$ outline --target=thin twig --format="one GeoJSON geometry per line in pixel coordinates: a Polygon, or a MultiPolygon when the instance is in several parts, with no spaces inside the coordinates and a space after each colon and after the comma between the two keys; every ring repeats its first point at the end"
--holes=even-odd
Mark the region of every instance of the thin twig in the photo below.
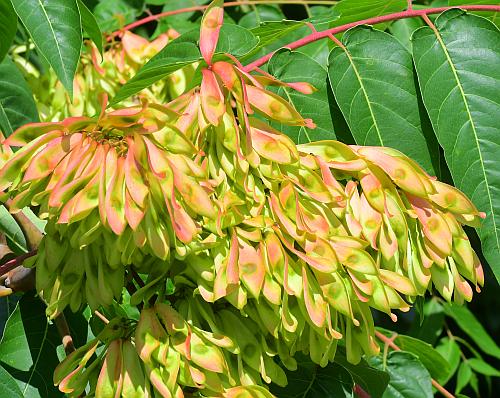
{"type": "Polygon", "coordinates": [[[0,277],[6,274],[10,271],[19,266],[23,263],[23,261],[32,256],[36,255],[37,251],[36,249],[33,250],[27,253],[21,255],[4,263],[4,264],[0,265],[0,277]]]}
{"type": "Polygon", "coordinates": [[[103,314],[96,310],[95,309],[94,313],[97,317],[101,319],[101,321],[102,321],[106,324],[110,323],[109,322],[109,321],[103,314]]]}
{"type": "MultiPolygon", "coordinates": [[[[204,11],[209,5],[202,5],[200,6],[187,7],[181,9],[168,11],[146,17],[124,26],[124,27],[108,35],[107,40],[109,42],[114,38],[123,34],[123,32],[128,31],[137,27],[166,17],[184,13],[199,11],[204,11]]],[[[280,4],[288,4],[311,5],[317,4],[320,5],[334,5],[339,1],[319,0],[246,0],[227,2],[222,5],[225,7],[232,7],[246,5],[280,4]]]]}
{"type": "Polygon", "coordinates": [[[70,333],[69,326],[65,317],[63,313],[60,313],[54,320],[57,329],[61,337],[64,349],[67,356],[75,350],[75,348],[72,337],[70,333]]]}
{"type": "Polygon", "coordinates": [[[412,10],[413,8],[412,0],[407,0],[407,10],[412,10]]]}
{"type": "MultiPolygon", "coordinates": [[[[375,334],[378,339],[391,348],[396,351],[400,351],[402,349],[396,345],[393,340],[395,336],[389,337],[386,336],[382,333],[378,331],[375,331],[375,334]]],[[[432,384],[444,397],[449,398],[457,398],[452,394],[436,381],[437,380],[432,379],[432,384]]]]}
{"type": "MultiPolygon", "coordinates": [[[[458,8],[473,11],[493,11],[500,12],[500,6],[490,5],[461,5],[458,7],[441,7],[415,10],[413,9],[362,20],[354,22],[326,30],[312,33],[298,40],[283,46],[284,47],[293,50],[311,43],[345,31],[359,25],[373,25],[385,22],[402,19],[416,17],[423,17],[432,14],[440,13],[452,8],[458,8]]],[[[266,63],[274,55],[273,51],[251,63],[243,68],[247,73],[266,63]]]]}

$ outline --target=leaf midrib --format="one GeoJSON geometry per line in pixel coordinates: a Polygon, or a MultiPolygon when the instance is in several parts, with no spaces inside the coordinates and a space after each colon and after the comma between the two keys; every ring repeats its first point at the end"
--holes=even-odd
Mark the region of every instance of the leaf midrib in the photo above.
{"type": "Polygon", "coordinates": [[[64,67],[64,62],[59,44],[56,38],[54,29],[53,28],[52,23],[41,0],[38,0],[38,2],[48,23],[49,26],[52,33],[52,36],[56,45],[58,55],[61,62],[62,67],[62,71],[64,75],[66,81],[71,81],[71,79],[68,79],[67,71],[64,67]]]}
{"type": "Polygon", "coordinates": [[[0,120],[6,119],[5,120],[9,129],[9,131],[5,131],[6,134],[12,134],[13,130],[12,126],[8,117],[7,116],[6,111],[3,105],[0,100],[0,120]]]}
{"type": "Polygon", "coordinates": [[[368,96],[368,94],[360,74],[348,49],[344,46],[345,47],[341,47],[347,56],[349,60],[358,81],[360,85],[361,91],[362,91],[368,106],[369,111],[380,142],[382,147],[384,146],[384,142],[382,138],[378,124],[374,113],[372,108],[372,104],[368,96]]]}
{"type": "Polygon", "coordinates": [[[37,368],[39,360],[40,360],[41,354],[46,341],[48,330],[48,322],[45,323],[44,335],[42,341],[39,352],[38,351],[37,357],[32,367],[32,371],[30,371],[30,374],[28,380],[25,385],[24,388],[23,392],[23,396],[26,396],[26,393],[30,385],[30,383],[37,368]]]}
{"type": "Polygon", "coordinates": [[[494,233],[496,241],[496,246],[500,251],[500,239],[497,231],[494,208],[489,183],[484,165],[483,155],[480,147],[475,124],[471,114],[468,102],[459,77],[447,48],[440,33],[437,28],[433,29],[431,28],[435,35],[446,57],[446,59],[451,69],[464,103],[468,118],[471,124],[472,129],[476,146],[478,151],[481,168],[484,177],[487,194],[490,207],[494,233]]]}

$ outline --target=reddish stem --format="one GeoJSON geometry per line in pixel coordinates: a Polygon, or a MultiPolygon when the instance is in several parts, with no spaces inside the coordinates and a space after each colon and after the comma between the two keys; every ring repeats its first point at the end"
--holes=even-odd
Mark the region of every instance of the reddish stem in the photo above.
{"type": "MultiPolygon", "coordinates": [[[[205,10],[209,5],[202,5],[200,6],[196,6],[184,8],[176,10],[168,11],[146,17],[125,26],[119,30],[112,33],[107,37],[107,41],[110,41],[124,32],[154,21],[170,16],[185,13],[205,10]]],[[[311,0],[299,1],[288,1],[284,0],[282,1],[276,0],[267,2],[264,0],[257,1],[253,0],[242,0],[238,1],[224,2],[223,7],[232,7],[244,5],[256,5],[269,3],[272,4],[286,3],[297,4],[325,4],[324,2],[311,0]]]]}
{"type": "Polygon", "coordinates": [[[8,261],[0,266],[0,277],[6,274],[10,271],[19,266],[23,263],[23,261],[30,257],[36,255],[37,251],[36,249],[21,255],[15,258],[8,261]]]}
{"type": "MultiPolygon", "coordinates": [[[[394,337],[391,338],[386,336],[382,333],[378,331],[375,331],[375,333],[376,337],[394,350],[399,351],[402,349],[394,343],[394,337]]],[[[437,389],[444,397],[449,398],[457,398],[447,390],[435,380],[431,378],[433,387],[437,389]]]]}
{"type": "MultiPolygon", "coordinates": [[[[422,17],[431,14],[437,14],[452,8],[458,8],[456,7],[438,7],[436,8],[421,9],[419,10],[409,9],[405,11],[381,16],[358,21],[347,24],[319,32],[314,32],[296,41],[282,47],[284,47],[293,50],[319,40],[345,31],[359,25],[373,25],[384,22],[401,19],[415,17],[422,17]]],[[[471,11],[493,11],[500,12],[500,6],[488,5],[461,5],[459,8],[471,11]]],[[[245,66],[244,70],[247,72],[251,71],[267,62],[273,56],[274,51],[245,66]]]]}

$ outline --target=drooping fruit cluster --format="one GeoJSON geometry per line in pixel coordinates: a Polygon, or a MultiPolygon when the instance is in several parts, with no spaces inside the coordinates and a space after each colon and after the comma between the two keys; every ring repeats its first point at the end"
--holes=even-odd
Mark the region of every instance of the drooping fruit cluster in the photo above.
{"type": "Polygon", "coordinates": [[[280,380],[281,385],[286,384],[286,378],[281,368],[273,361],[272,356],[261,348],[261,344],[252,332],[258,332],[253,322],[240,317],[235,309],[222,309],[215,314],[212,307],[200,298],[189,297],[178,301],[179,311],[168,304],[160,303],[143,310],[137,324],[121,318],[114,318],[96,338],[69,355],[56,369],[54,375],[54,384],[71,397],[78,397],[90,382],[90,393],[98,397],[150,397],[154,396],[171,397],[183,397],[186,390],[198,391],[205,397],[235,398],[240,397],[268,398],[273,396],[266,389],[260,386],[260,373],[264,379],[280,380]],[[105,349],[99,349],[102,343],[105,349]]]}
{"type": "MultiPolygon", "coordinates": [[[[86,297],[93,308],[110,304],[109,299],[100,298],[105,292],[96,295],[88,294],[94,290],[95,275],[107,275],[115,287],[112,291],[118,294],[123,283],[123,266],[134,264],[142,271],[150,271],[154,263],[153,281],[168,270],[168,264],[154,259],[167,260],[172,246],[182,255],[201,243],[199,218],[216,220],[216,208],[209,195],[212,186],[207,171],[199,161],[199,150],[178,130],[168,122],[176,113],[164,107],[144,104],[143,107],[127,108],[92,118],[82,117],[66,119],[61,123],[30,124],[19,129],[4,142],[9,145],[22,146],[6,163],[0,171],[0,190],[8,188],[11,199],[10,211],[17,211],[28,205],[39,206],[39,216],[50,218],[47,231],[50,236],[42,245],[36,264],[39,269],[37,283],[39,291],[48,302],[51,316],[55,316],[71,302],[75,311],[86,297]],[[105,269],[115,270],[119,273],[112,277],[105,269]],[[71,267],[58,268],[68,262],[75,264],[71,267]]],[[[109,286],[103,280],[99,286],[109,286]]],[[[110,299],[114,296],[107,290],[110,299]]]]}
{"type": "Polygon", "coordinates": [[[111,391],[111,396],[126,396],[123,357],[134,364],[135,387],[146,397],[152,389],[163,397],[181,396],[185,390],[215,397],[267,396],[257,385],[287,383],[281,365],[292,370],[297,366],[293,356],[299,351],[309,354],[314,362],[323,365],[334,359],[338,342],[344,337],[348,360],[356,364],[362,356],[378,353],[371,309],[381,310],[396,320],[395,310],[407,311],[415,297],[435,288],[446,300],[471,300],[473,284],[478,291],[483,282],[482,268],[461,226],[477,225],[482,215],[460,191],[429,176],[414,162],[398,151],[379,147],[349,146],[336,141],[324,141],[298,146],[271,126],[272,122],[314,128],[313,121],[303,118],[290,104],[267,88],[280,85],[309,94],[315,89],[305,83],[284,83],[265,73],[249,74],[229,55],[226,60],[212,62],[223,14],[219,1],[209,7],[202,20],[200,47],[205,63],[201,70],[202,84],[164,105],[148,103],[90,117],[70,118],[58,123],[25,125],[6,140],[6,145],[21,146],[0,169],[0,186],[4,198],[12,198],[11,210],[33,204],[49,220],[46,236],[33,263],[37,270],[37,289],[49,304],[48,315],[55,316],[69,304],[74,311],[84,302],[95,308],[119,299],[127,271],[136,270],[149,277],[134,300],[147,303],[134,330],[104,341],[106,348],[89,366],[85,349],[63,363],[64,375],[55,379],[62,391],[69,392],[64,381],[90,368],[101,370],[95,391],[111,391]],[[172,278],[177,292],[164,303],[165,278],[172,278]]]}
{"type": "MultiPolygon", "coordinates": [[[[58,121],[67,117],[85,115],[95,115],[100,109],[98,94],[104,92],[113,97],[121,87],[136,74],[141,67],[171,41],[178,37],[178,32],[171,30],[165,34],[161,34],[151,42],[140,36],[125,30],[120,41],[107,43],[105,51],[101,55],[95,45],[89,42],[85,43],[79,65],[73,83],[73,98],[71,98],[53,71],[49,70],[45,73],[41,73],[24,58],[16,54],[15,49],[13,59],[23,72],[34,94],[41,121],[58,121]]],[[[142,91],[137,95],[125,101],[122,105],[129,106],[139,104],[142,98],[154,102],[163,103],[175,98],[184,92],[194,73],[195,67],[189,66],[171,74],[170,76],[142,91]]]]}
{"type": "MultiPolygon", "coordinates": [[[[217,222],[208,228],[217,231],[220,244],[187,258],[183,273],[193,281],[206,301],[215,302],[223,297],[236,307],[246,312],[267,331],[291,350],[298,346],[327,347],[332,340],[346,336],[349,359],[356,363],[363,353],[374,354],[379,351],[373,337],[373,321],[369,307],[385,312],[395,320],[394,309],[407,311],[414,296],[423,294],[433,284],[446,299],[461,302],[472,298],[472,289],[464,277],[478,287],[483,283],[482,269],[460,224],[477,225],[480,215],[471,202],[459,191],[430,177],[416,164],[399,152],[385,148],[347,146],[335,141],[324,141],[297,147],[286,137],[261,120],[249,116],[254,112],[281,123],[296,125],[310,125],[284,100],[266,90],[262,83],[278,84],[266,75],[262,78],[246,74],[237,66],[224,62],[217,62],[203,71],[203,81],[199,92],[189,93],[191,100],[179,112],[183,115],[174,123],[180,130],[187,119],[191,120],[187,130],[206,155],[211,178],[217,182],[215,193],[220,208],[217,222]]],[[[323,348],[313,360],[325,364],[331,351],[323,348]]],[[[299,84],[298,89],[307,90],[307,86],[299,84]]]]}

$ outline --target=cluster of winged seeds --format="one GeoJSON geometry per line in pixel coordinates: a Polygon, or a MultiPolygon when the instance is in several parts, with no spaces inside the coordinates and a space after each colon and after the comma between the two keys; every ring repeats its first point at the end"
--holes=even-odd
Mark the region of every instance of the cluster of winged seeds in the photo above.
{"type": "MultiPolygon", "coordinates": [[[[67,117],[85,115],[93,115],[99,112],[100,104],[97,93],[104,92],[113,97],[123,85],[134,76],[143,65],[171,41],[178,37],[178,32],[171,30],[161,35],[151,42],[144,38],[128,31],[124,32],[120,41],[107,43],[105,50],[101,55],[95,45],[89,42],[85,44],[73,84],[73,98],[71,98],[53,71],[49,70],[45,73],[40,73],[35,67],[14,51],[14,60],[21,69],[35,97],[41,121],[59,121],[67,117]]],[[[193,76],[195,69],[192,65],[173,73],[167,78],[142,91],[137,95],[124,102],[123,106],[130,106],[140,103],[141,99],[164,103],[183,93],[193,76]]],[[[18,51],[23,50],[21,46],[18,51]]]]}
{"type": "Polygon", "coordinates": [[[396,150],[380,147],[349,146],[336,141],[322,141],[298,146],[268,123],[277,123],[314,128],[313,122],[304,118],[287,102],[268,88],[279,85],[309,94],[315,89],[306,83],[284,83],[265,73],[249,74],[234,60],[212,62],[223,15],[222,6],[217,1],[209,7],[202,21],[200,48],[205,61],[201,85],[163,105],[147,103],[90,117],[75,117],[54,123],[38,123],[19,128],[4,144],[23,147],[11,155],[0,170],[0,191],[12,200],[11,210],[38,205],[40,214],[48,219],[47,234],[32,265],[37,269],[37,289],[49,305],[48,314],[54,317],[68,305],[75,311],[84,303],[95,309],[120,299],[127,269],[150,275],[133,302],[146,304],[137,323],[115,319],[98,338],[70,355],[57,369],[54,380],[62,391],[77,397],[90,380],[96,397],[150,397],[154,391],[164,397],[180,397],[198,392],[203,397],[271,397],[265,383],[287,384],[283,366],[293,371],[298,366],[293,356],[298,352],[308,353],[313,361],[323,366],[334,359],[339,340],[344,339],[348,360],[356,364],[362,356],[378,354],[371,309],[383,311],[396,321],[395,310],[407,311],[415,298],[435,289],[447,300],[468,301],[484,282],[481,265],[461,226],[477,226],[482,216],[464,194],[426,174],[419,165],[396,150]],[[164,297],[166,277],[172,279],[177,289],[166,304],[164,297]],[[102,342],[107,349],[96,350],[102,342]]]}
{"type": "MultiPolygon", "coordinates": [[[[258,331],[244,328],[249,324],[234,311],[226,308],[214,314],[212,307],[199,297],[181,301],[181,311],[176,310],[170,304],[160,303],[142,311],[138,325],[133,325],[128,319],[116,318],[109,323],[98,336],[69,355],[54,371],[54,382],[68,397],[79,397],[88,385],[96,397],[150,397],[157,396],[168,397],[201,396],[209,398],[270,398],[274,397],[267,389],[260,385],[258,354],[261,350],[260,343],[252,333],[258,331]],[[209,331],[200,327],[200,319],[209,319],[212,330],[217,327],[216,331],[209,331]],[[235,332],[235,327],[243,327],[235,332]],[[182,312],[191,314],[186,317],[182,312]]],[[[278,375],[282,385],[287,382],[284,372],[270,357],[266,355],[266,365],[272,376],[278,375]]]]}

